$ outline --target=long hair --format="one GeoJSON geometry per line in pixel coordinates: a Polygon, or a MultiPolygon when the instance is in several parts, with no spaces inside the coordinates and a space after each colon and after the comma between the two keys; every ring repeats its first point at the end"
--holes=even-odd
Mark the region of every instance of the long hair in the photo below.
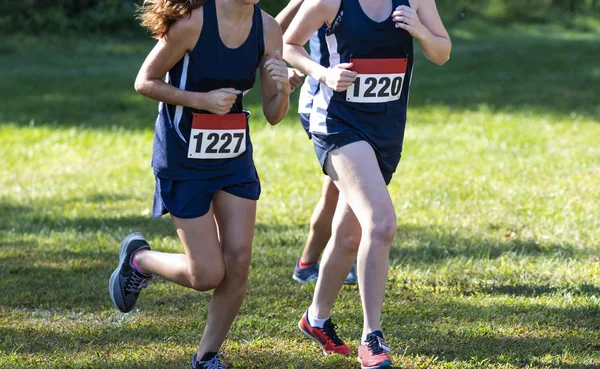
{"type": "Polygon", "coordinates": [[[152,33],[152,37],[159,39],[164,37],[168,33],[170,26],[178,20],[190,15],[191,11],[204,5],[209,0],[145,0],[143,4],[138,10],[138,17],[141,21],[141,25],[146,28],[152,33]]]}

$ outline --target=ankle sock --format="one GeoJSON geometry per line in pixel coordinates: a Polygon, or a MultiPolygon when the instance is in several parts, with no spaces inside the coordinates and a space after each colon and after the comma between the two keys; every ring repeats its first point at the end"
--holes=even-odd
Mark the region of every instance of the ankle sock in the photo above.
{"type": "Polygon", "coordinates": [[[138,252],[142,251],[144,249],[139,249],[132,254],[131,260],[131,264],[135,270],[136,270],[144,275],[150,275],[141,270],[136,261],[135,258],[138,252]]]}
{"type": "Polygon", "coordinates": [[[322,319],[313,318],[310,313],[310,308],[307,312],[307,318],[309,325],[313,326],[311,327],[323,328],[325,323],[329,318],[329,317],[322,319]]]}
{"type": "Polygon", "coordinates": [[[314,264],[316,263],[305,263],[299,260],[298,263],[298,267],[301,269],[305,269],[309,267],[314,264]]]}

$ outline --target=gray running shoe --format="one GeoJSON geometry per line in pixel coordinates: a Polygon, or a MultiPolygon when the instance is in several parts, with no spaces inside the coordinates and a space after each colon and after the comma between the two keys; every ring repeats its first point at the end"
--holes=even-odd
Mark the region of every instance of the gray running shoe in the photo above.
{"type": "Polygon", "coordinates": [[[218,353],[211,353],[206,355],[201,359],[207,359],[199,361],[197,359],[197,355],[195,352],[192,357],[192,361],[190,369],[226,369],[226,367],[221,361],[218,353]]]}
{"type": "Polygon", "coordinates": [[[144,274],[134,268],[131,262],[131,259],[135,252],[142,249],[150,250],[150,247],[140,232],[136,232],[129,235],[123,240],[120,246],[119,260],[119,264],[112,274],[109,283],[109,290],[111,299],[114,305],[122,312],[126,313],[132,310],[142,289],[148,285],[153,276],[144,274]]]}
{"type": "Polygon", "coordinates": [[[319,268],[319,264],[316,262],[305,268],[300,268],[298,264],[299,260],[295,267],[293,275],[293,279],[299,283],[304,284],[309,282],[316,281],[318,277],[319,268]]]}
{"type": "Polygon", "coordinates": [[[344,284],[357,284],[356,264],[356,261],[355,261],[349,273],[344,282],[344,284]]]}

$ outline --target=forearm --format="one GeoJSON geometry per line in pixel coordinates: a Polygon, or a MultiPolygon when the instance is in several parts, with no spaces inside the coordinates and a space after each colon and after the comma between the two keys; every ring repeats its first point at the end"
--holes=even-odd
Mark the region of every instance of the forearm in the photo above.
{"type": "Polygon", "coordinates": [[[449,39],[441,36],[437,36],[429,31],[426,31],[422,37],[418,39],[418,40],[422,47],[424,54],[430,61],[439,65],[443,65],[449,60],[451,48],[451,43],[449,39]]]}
{"type": "Polygon", "coordinates": [[[142,95],[157,101],[172,105],[176,105],[200,109],[206,106],[204,96],[206,94],[183,90],[164,82],[163,80],[157,79],[148,79],[146,80],[136,81],[135,86],[136,91],[142,95]]]}
{"type": "Polygon", "coordinates": [[[289,95],[288,95],[280,91],[272,97],[269,101],[263,104],[263,112],[267,120],[271,125],[275,125],[283,119],[287,113],[289,108],[289,95]]]}
{"type": "Polygon", "coordinates": [[[293,44],[284,44],[284,57],[287,62],[306,75],[308,75],[320,82],[324,82],[325,80],[326,68],[313,61],[302,46],[293,44]]]}

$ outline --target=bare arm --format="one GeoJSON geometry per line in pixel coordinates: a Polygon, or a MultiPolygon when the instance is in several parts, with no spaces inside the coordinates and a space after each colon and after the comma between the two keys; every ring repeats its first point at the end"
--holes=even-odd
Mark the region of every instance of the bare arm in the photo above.
{"type": "Polygon", "coordinates": [[[449,60],[451,48],[451,41],[439,15],[436,5],[435,0],[412,0],[410,4],[414,4],[414,8],[403,6],[399,6],[392,14],[392,18],[396,23],[396,27],[404,29],[419,41],[427,58],[438,65],[442,65],[449,60]]]}
{"type": "Polygon", "coordinates": [[[238,92],[232,88],[215,90],[205,93],[186,91],[167,83],[163,79],[167,72],[184,57],[186,53],[194,48],[202,28],[202,8],[193,10],[190,17],[178,20],[170,28],[166,37],[159,40],[147,57],[138,73],[135,83],[135,88],[137,92],[145,96],[168,104],[184,106],[202,110],[206,110],[220,115],[227,114],[235,101],[238,92]]]}
{"type": "Polygon", "coordinates": [[[265,48],[265,53],[261,59],[259,66],[261,85],[261,90],[263,110],[265,117],[270,124],[274,125],[280,122],[286,116],[289,106],[289,96],[291,93],[291,88],[288,79],[288,68],[282,58],[282,52],[283,46],[281,29],[278,23],[270,16],[263,12],[263,17],[265,48]]]}
{"type": "Polygon", "coordinates": [[[357,73],[347,70],[353,65],[350,63],[345,63],[339,64],[330,68],[326,68],[311,59],[304,46],[312,34],[320,28],[325,23],[330,24],[336,16],[340,6],[341,0],[306,0],[299,9],[297,14],[292,21],[288,29],[284,35],[284,56],[288,62],[303,73],[309,75],[320,82],[325,84],[336,91],[344,91],[353,83],[357,73]]]}
{"type": "Polygon", "coordinates": [[[298,11],[298,10],[303,2],[303,0],[290,0],[288,4],[275,18],[282,28],[282,32],[286,33],[285,32],[298,11]]]}

